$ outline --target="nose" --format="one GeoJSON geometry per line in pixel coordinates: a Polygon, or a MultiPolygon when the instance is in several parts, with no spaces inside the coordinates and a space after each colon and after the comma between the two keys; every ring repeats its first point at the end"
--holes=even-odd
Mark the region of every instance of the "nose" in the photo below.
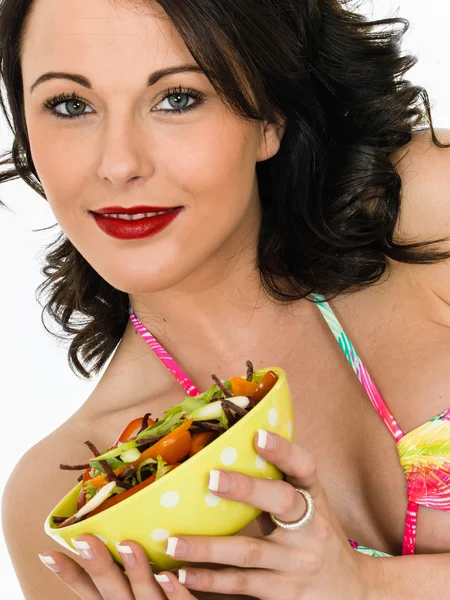
{"type": "Polygon", "coordinates": [[[153,174],[153,163],[148,151],[150,147],[149,132],[144,133],[145,127],[138,123],[123,119],[119,123],[117,120],[110,126],[106,128],[100,142],[101,146],[100,153],[101,158],[98,168],[98,174],[99,178],[117,188],[122,188],[144,183],[153,174]]]}

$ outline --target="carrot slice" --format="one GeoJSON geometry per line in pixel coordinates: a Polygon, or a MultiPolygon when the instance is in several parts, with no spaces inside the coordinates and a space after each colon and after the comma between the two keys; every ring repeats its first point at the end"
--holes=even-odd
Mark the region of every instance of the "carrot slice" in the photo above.
{"type": "Polygon", "coordinates": [[[232,377],[230,381],[231,381],[233,395],[238,396],[253,396],[256,391],[258,387],[258,384],[253,382],[249,382],[245,380],[240,377],[232,377]]]}
{"type": "MultiPolygon", "coordinates": [[[[106,480],[106,474],[104,474],[88,480],[91,485],[96,488],[100,488],[110,482],[106,480]]],[[[119,475],[126,467],[127,466],[122,466],[115,469],[113,471],[115,475],[119,475]]]]}

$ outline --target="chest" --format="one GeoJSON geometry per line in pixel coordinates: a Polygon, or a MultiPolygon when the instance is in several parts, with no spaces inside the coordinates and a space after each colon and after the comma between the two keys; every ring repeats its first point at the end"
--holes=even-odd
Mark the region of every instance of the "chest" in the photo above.
{"type": "MultiPolygon", "coordinates": [[[[404,523],[407,507],[406,480],[395,441],[371,402],[323,318],[319,316],[315,324],[317,333],[304,355],[288,362],[286,367],[295,402],[295,441],[314,453],[318,461],[319,476],[348,537],[364,545],[393,554],[401,553],[404,523]]],[[[340,309],[339,318],[390,410],[405,434],[450,407],[450,332],[442,328],[438,331],[420,324],[406,329],[400,319],[395,319],[396,327],[389,328],[380,322],[378,327],[372,327],[366,321],[364,330],[350,313],[340,309]]],[[[419,507],[417,542],[417,552],[444,552],[450,549],[450,514],[434,509],[419,507]]]]}
{"type": "MultiPolygon", "coordinates": [[[[294,403],[295,417],[295,442],[313,452],[317,459],[319,475],[348,538],[367,546],[393,554],[401,553],[404,524],[407,506],[406,481],[394,439],[373,406],[317,307],[312,305],[310,314],[285,329],[287,333],[272,346],[264,344],[261,351],[250,343],[226,360],[221,356],[213,356],[200,346],[195,354],[180,358],[189,375],[201,389],[209,388],[211,364],[217,365],[216,374],[223,379],[231,373],[242,373],[242,360],[251,357],[256,367],[281,364],[286,370],[294,403]]],[[[377,386],[388,407],[404,432],[408,432],[440,413],[450,405],[450,332],[442,326],[434,328],[420,319],[415,320],[413,311],[396,314],[383,310],[365,312],[347,304],[333,306],[338,317],[377,386]]],[[[166,369],[155,359],[150,364],[121,380],[114,378],[114,385],[103,397],[109,400],[102,409],[105,437],[98,442],[106,448],[127,421],[150,410],[155,418],[170,405],[183,401],[184,393],[166,369]],[[124,393],[139,398],[130,414],[111,410],[116,398],[118,406],[124,393]],[[142,391],[151,388],[151,396],[142,396],[142,391]],[[149,387],[149,371],[152,375],[149,387]]],[[[417,552],[444,552],[450,550],[450,515],[441,511],[419,507],[417,552]]],[[[258,522],[254,522],[242,534],[261,535],[258,522]]],[[[129,368],[128,363],[119,369],[125,374],[129,368]]]]}

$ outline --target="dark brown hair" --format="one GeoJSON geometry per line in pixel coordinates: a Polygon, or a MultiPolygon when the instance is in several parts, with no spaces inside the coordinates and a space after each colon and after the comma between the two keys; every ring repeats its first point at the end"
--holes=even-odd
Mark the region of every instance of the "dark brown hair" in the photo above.
{"type": "MultiPolygon", "coordinates": [[[[289,302],[318,293],[330,299],[341,293],[364,288],[378,281],[388,266],[387,256],[399,262],[430,263],[450,258],[450,254],[427,248],[443,240],[401,245],[392,240],[399,213],[401,182],[390,155],[410,142],[413,132],[429,121],[434,144],[444,149],[434,133],[427,91],[403,78],[418,59],[411,55],[401,56],[401,40],[410,23],[403,17],[372,21],[348,9],[344,0],[157,0],[224,102],[243,118],[274,122],[278,114],[286,118],[287,125],[279,151],[272,159],[255,164],[262,207],[262,222],[258,245],[258,264],[263,288],[274,301],[289,302]],[[248,97],[249,88],[255,101],[248,97]]],[[[87,262],[62,232],[48,248],[42,273],[48,278],[38,287],[39,298],[47,288],[50,293],[41,315],[46,311],[72,338],[68,354],[70,368],[88,379],[102,368],[122,337],[129,318],[129,295],[112,287],[87,262]],[[81,363],[92,363],[89,371],[81,363]]],[[[0,165],[7,168],[0,175],[0,183],[20,177],[42,197],[46,198],[31,156],[24,113],[20,50],[33,0],[0,0],[0,76],[7,94],[0,96],[2,109],[14,135],[13,148],[1,157],[0,165]]]]}

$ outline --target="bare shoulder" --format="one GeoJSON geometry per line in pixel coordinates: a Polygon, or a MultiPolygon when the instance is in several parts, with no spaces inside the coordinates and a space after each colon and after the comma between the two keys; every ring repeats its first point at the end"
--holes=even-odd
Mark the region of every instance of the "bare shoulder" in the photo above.
{"type": "MultiPolygon", "coordinates": [[[[439,148],[433,142],[430,128],[416,133],[410,143],[396,152],[392,158],[402,181],[400,217],[396,226],[395,239],[403,243],[436,240],[450,237],[450,148],[439,148]]],[[[424,283],[434,290],[439,297],[450,305],[450,259],[431,265],[408,265],[414,272],[414,276],[422,279],[424,283]]],[[[438,140],[444,144],[450,144],[450,129],[435,129],[438,140]]],[[[432,247],[444,251],[450,251],[450,240],[432,247]]]]}
{"type": "MultiPolygon", "coordinates": [[[[433,143],[430,128],[416,133],[410,143],[395,153],[394,157],[394,163],[402,181],[401,204],[401,212],[398,227],[398,235],[402,241],[412,241],[434,239],[450,236],[450,148],[440,148],[433,143]]],[[[439,142],[446,144],[450,144],[450,129],[435,129],[439,142]]],[[[446,248],[450,249],[450,242],[446,248]]]]}
{"type": "Polygon", "coordinates": [[[73,600],[78,597],[41,563],[38,554],[50,551],[63,552],[78,562],[77,556],[56,543],[45,534],[43,525],[46,518],[52,509],[60,500],[76,483],[78,472],[61,470],[58,465],[62,462],[74,463],[91,457],[89,450],[80,440],[83,436],[82,430],[78,428],[75,422],[70,420],[35,445],[24,454],[8,479],[3,495],[2,504],[2,525],[8,550],[25,598],[29,600],[73,600]]]}

